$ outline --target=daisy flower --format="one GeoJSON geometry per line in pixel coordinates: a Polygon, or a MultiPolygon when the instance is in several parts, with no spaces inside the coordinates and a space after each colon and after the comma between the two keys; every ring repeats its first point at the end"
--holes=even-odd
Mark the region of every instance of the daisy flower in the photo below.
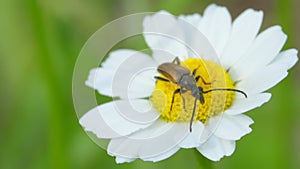
{"type": "Polygon", "coordinates": [[[287,38],[280,26],[273,26],[259,33],[263,17],[263,12],[251,9],[247,9],[233,21],[227,8],[219,6],[213,4],[207,7],[202,16],[198,14],[174,16],[164,10],[146,17],[143,22],[143,35],[146,42],[152,51],[152,57],[142,52],[128,49],[121,49],[111,52],[101,66],[91,70],[85,85],[97,90],[101,94],[114,98],[114,100],[100,105],[90,110],[80,118],[80,123],[86,131],[94,133],[99,139],[109,139],[107,150],[108,154],[116,157],[116,163],[130,162],[139,159],[156,162],[170,157],[181,148],[196,148],[202,155],[211,160],[217,161],[225,156],[229,156],[234,152],[236,140],[251,132],[252,119],[243,113],[260,106],[270,100],[271,94],[266,91],[278,83],[287,76],[288,71],[298,60],[296,49],[281,50],[287,38]],[[179,82],[183,75],[194,78],[194,80],[188,81],[179,82]],[[192,83],[192,87],[188,87],[192,83]]]}

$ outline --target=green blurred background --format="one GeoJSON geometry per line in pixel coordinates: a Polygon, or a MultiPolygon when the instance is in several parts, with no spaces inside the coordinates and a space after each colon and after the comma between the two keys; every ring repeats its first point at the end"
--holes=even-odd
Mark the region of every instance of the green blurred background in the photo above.
{"type": "MultiPolygon", "coordinates": [[[[186,167],[199,169],[202,165],[196,159],[202,157],[193,150],[181,150],[169,159],[156,163],[138,161],[128,164],[117,165],[112,157],[90,140],[79,124],[72,102],[71,88],[72,84],[72,73],[76,58],[85,42],[97,29],[109,22],[125,15],[140,12],[153,12],[165,9],[176,15],[183,13],[187,14],[197,12],[202,14],[205,7],[212,2],[228,7],[234,18],[246,8],[264,9],[264,18],[263,29],[275,24],[280,24],[289,37],[285,49],[294,47],[300,49],[300,38],[296,36],[300,34],[300,8],[299,0],[219,0],[215,1],[203,0],[103,0],[62,0],[0,0],[0,104],[0,169],[51,169],[56,168],[60,169],[121,168],[181,168],[186,167]]],[[[300,116],[299,112],[300,82],[300,67],[298,63],[285,80],[271,90],[273,97],[269,103],[262,107],[248,113],[255,121],[252,133],[238,141],[236,150],[233,155],[213,164],[214,169],[253,168],[276,169],[289,168],[296,169],[300,168],[300,116]]],[[[128,43],[122,47],[129,48],[138,45],[128,43]]]]}

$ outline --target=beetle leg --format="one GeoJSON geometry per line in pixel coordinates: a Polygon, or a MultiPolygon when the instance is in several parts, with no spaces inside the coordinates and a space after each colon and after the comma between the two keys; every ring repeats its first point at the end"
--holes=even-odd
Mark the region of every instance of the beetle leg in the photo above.
{"type": "Polygon", "coordinates": [[[200,66],[199,66],[193,70],[192,75],[195,76],[197,71],[200,66]]]}
{"type": "Polygon", "coordinates": [[[197,99],[195,97],[194,104],[192,115],[190,122],[190,132],[192,132],[192,124],[194,119],[196,108],[197,99]]]}
{"type": "Polygon", "coordinates": [[[183,105],[184,110],[187,112],[186,108],[185,101],[184,97],[182,97],[183,105]]]}
{"type": "Polygon", "coordinates": [[[180,61],[178,57],[177,57],[171,62],[178,65],[180,65],[180,61]]]}
{"type": "Polygon", "coordinates": [[[160,80],[166,82],[171,82],[169,80],[158,76],[154,76],[155,79],[160,80]]]}
{"type": "Polygon", "coordinates": [[[200,78],[202,82],[206,85],[211,85],[211,82],[207,82],[202,78],[204,77],[199,76],[195,77],[195,79],[197,83],[200,78]]]}
{"type": "Polygon", "coordinates": [[[174,102],[175,94],[179,94],[178,93],[180,94],[180,88],[176,89],[173,93],[170,109],[170,113],[172,110],[173,104],[174,102]]]}
{"type": "Polygon", "coordinates": [[[204,94],[206,93],[204,92],[202,87],[198,87],[199,95],[196,99],[198,99],[202,105],[203,104],[204,104],[205,101],[203,95],[204,94]]]}
{"type": "MultiPolygon", "coordinates": [[[[186,108],[185,101],[184,97],[180,97],[182,98],[184,110],[187,111],[186,108]]],[[[186,90],[182,88],[180,88],[180,93],[183,94],[187,92],[189,90],[186,90]]]]}

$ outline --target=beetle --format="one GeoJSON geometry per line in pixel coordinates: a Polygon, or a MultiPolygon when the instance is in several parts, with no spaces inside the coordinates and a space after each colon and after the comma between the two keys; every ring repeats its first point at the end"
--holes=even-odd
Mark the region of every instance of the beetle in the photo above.
{"type": "Polygon", "coordinates": [[[206,85],[212,84],[210,82],[206,82],[200,75],[196,76],[197,70],[199,67],[194,69],[192,72],[187,68],[181,65],[180,66],[180,61],[178,57],[177,57],[171,62],[164,63],[158,66],[157,70],[160,74],[164,76],[164,77],[157,76],[153,77],[157,80],[158,80],[175,84],[180,88],[175,89],[173,93],[170,109],[171,113],[174,101],[174,99],[176,94],[182,94],[188,91],[190,91],[192,96],[195,97],[191,120],[190,121],[190,132],[192,132],[192,125],[195,114],[196,106],[197,101],[199,100],[201,104],[204,104],[205,100],[203,95],[210,92],[215,91],[231,91],[238,92],[242,94],[247,98],[247,94],[241,90],[229,88],[216,88],[204,91],[202,87],[196,85],[200,78],[202,82],[206,85]]]}

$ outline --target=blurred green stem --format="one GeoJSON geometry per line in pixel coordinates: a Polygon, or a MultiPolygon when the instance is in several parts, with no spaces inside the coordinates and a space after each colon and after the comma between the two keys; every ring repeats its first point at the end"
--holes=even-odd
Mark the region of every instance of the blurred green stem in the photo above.
{"type": "Polygon", "coordinates": [[[198,162],[201,168],[202,169],[211,169],[213,168],[213,164],[212,161],[211,161],[203,156],[203,155],[200,154],[199,151],[198,152],[195,148],[196,159],[198,162]]]}
{"type": "Polygon", "coordinates": [[[50,25],[48,20],[45,20],[45,14],[41,4],[38,0],[31,0],[25,2],[30,19],[28,22],[31,21],[32,27],[34,33],[33,37],[35,41],[36,51],[36,55],[35,59],[39,66],[40,74],[44,81],[47,88],[47,98],[49,98],[49,103],[48,107],[49,111],[49,134],[50,132],[49,138],[50,168],[55,168],[59,167],[61,169],[68,168],[68,162],[66,153],[66,149],[64,139],[64,124],[62,120],[64,115],[62,112],[64,112],[66,103],[61,96],[59,98],[55,93],[63,93],[62,89],[59,83],[57,75],[55,72],[56,67],[53,64],[53,56],[51,56],[49,45],[49,38],[47,34],[46,30],[50,28],[44,23],[48,23],[50,25]]]}

